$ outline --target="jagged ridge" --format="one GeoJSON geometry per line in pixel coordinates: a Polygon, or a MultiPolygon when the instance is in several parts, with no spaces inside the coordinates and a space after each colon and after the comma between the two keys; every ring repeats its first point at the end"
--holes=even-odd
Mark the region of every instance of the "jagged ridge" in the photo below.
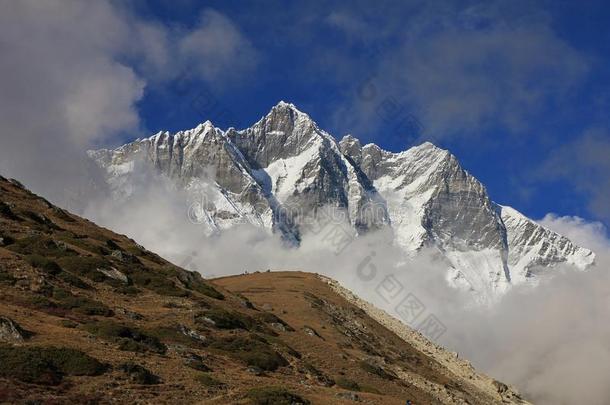
{"type": "Polygon", "coordinates": [[[537,266],[551,267],[565,262],[584,270],[594,262],[594,253],[571,243],[568,239],[546,229],[514,210],[494,203],[481,183],[461,167],[454,155],[428,142],[399,153],[386,152],[374,144],[362,145],[356,138],[348,135],[338,142],[292,104],[281,102],[250,128],[243,130],[230,129],[225,132],[215,127],[208,121],[194,129],[173,134],[163,132],[113,150],[91,151],[90,156],[108,173],[108,182],[116,193],[129,195],[135,163],[139,160],[152,163],[157,170],[194,195],[206,191],[206,205],[198,214],[205,218],[211,230],[218,231],[244,221],[279,232],[296,244],[300,240],[305,220],[314,216],[321,207],[329,206],[343,211],[353,234],[360,234],[382,227],[392,227],[396,242],[410,256],[425,247],[434,247],[446,259],[449,280],[454,284],[475,291],[482,301],[497,297],[514,285],[525,282],[536,283],[537,266]]]}

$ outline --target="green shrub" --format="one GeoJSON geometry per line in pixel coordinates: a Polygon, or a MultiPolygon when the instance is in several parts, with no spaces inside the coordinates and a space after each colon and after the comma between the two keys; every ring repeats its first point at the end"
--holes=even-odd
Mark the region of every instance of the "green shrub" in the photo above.
{"type": "Polygon", "coordinates": [[[143,352],[147,351],[156,353],[163,354],[167,351],[167,347],[157,338],[144,333],[136,328],[117,323],[113,321],[108,320],[106,321],[99,321],[86,324],[84,327],[88,332],[101,337],[118,343],[121,350],[139,352],[143,352]]]}
{"type": "Polygon", "coordinates": [[[56,275],[62,272],[61,267],[54,261],[44,257],[37,254],[33,254],[31,255],[27,255],[25,259],[28,263],[34,267],[39,269],[48,274],[52,275],[56,275]]]}
{"type": "Polygon", "coordinates": [[[88,239],[86,236],[84,237],[77,235],[72,232],[64,232],[59,235],[57,235],[61,240],[95,255],[105,255],[109,254],[108,250],[103,247],[90,242],[84,239],[88,239]]]}
{"type": "Polygon", "coordinates": [[[190,355],[190,356],[185,359],[184,364],[188,367],[196,370],[201,371],[207,372],[212,371],[211,368],[206,365],[203,361],[203,360],[200,356],[193,354],[190,355]]]}
{"type": "Polygon", "coordinates": [[[185,297],[190,296],[188,292],[178,287],[173,281],[162,278],[152,278],[145,287],[149,289],[160,295],[175,297],[185,297]]]}
{"type": "Polygon", "coordinates": [[[106,241],[106,246],[111,249],[114,250],[121,250],[121,248],[117,243],[110,239],[109,239],[107,240],[106,241]]]}
{"type": "Polygon", "coordinates": [[[58,262],[63,269],[76,275],[85,277],[92,281],[101,283],[103,282],[115,287],[123,286],[124,283],[109,277],[100,271],[102,269],[110,269],[110,263],[99,257],[79,256],[77,257],[71,257],[61,258],[58,262]]]}
{"type": "Polygon", "coordinates": [[[72,329],[72,328],[76,328],[78,325],[78,323],[68,319],[62,319],[60,322],[61,326],[72,329]]]}
{"type": "Polygon", "coordinates": [[[102,282],[108,278],[105,275],[98,271],[97,269],[110,267],[110,263],[102,258],[96,257],[74,256],[63,257],[58,260],[60,267],[67,271],[77,275],[84,276],[96,282],[102,282]]]}
{"type": "Polygon", "coordinates": [[[255,405],[290,405],[301,404],[306,405],[311,403],[309,401],[281,387],[256,387],[258,388],[253,388],[248,391],[247,396],[255,405]]]}
{"type": "Polygon", "coordinates": [[[133,296],[139,294],[140,290],[133,286],[129,285],[127,286],[123,285],[115,289],[115,291],[121,294],[133,296]]]}
{"type": "Polygon", "coordinates": [[[62,289],[55,288],[53,292],[53,299],[58,300],[58,307],[69,310],[86,315],[91,315],[110,316],[114,315],[113,311],[104,304],[98,301],[93,300],[83,296],[76,296],[62,289]]]}
{"type": "Polygon", "coordinates": [[[206,326],[213,325],[217,328],[222,329],[243,329],[263,333],[270,336],[278,336],[278,334],[263,322],[255,319],[246,314],[237,311],[229,310],[222,308],[215,307],[201,312],[195,315],[195,321],[200,325],[206,326]]]}
{"type": "Polygon", "coordinates": [[[8,235],[4,234],[0,234],[0,245],[3,246],[8,246],[14,243],[15,241],[16,240],[12,237],[8,235]]]}
{"type": "Polygon", "coordinates": [[[247,329],[248,324],[252,323],[247,316],[235,311],[230,311],[220,308],[212,308],[214,309],[207,310],[197,314],[195,319],[197,323],[210,324],[208,320],[212,321],[214,326],[220,329],[247,329]]]}
{"type": "Polygon", "coordinates": [[[161,272],[151,271],[141,266],[133,265],[128,271],[128,275],[136,286],[149,289],[160,295],[178,297],[185,297],[189,295],[188,292],[178,287],[169,277],[169,276],[161,272]]]}
{"type": "Polygon", "coordinates": [[[298,358],[296,359],[301,359],[302,357],[301,353],[300,353],[294,349],[281,339],[279,337],[273,336],[267,336],[266,339],[267,340],[277,346],[278,346],[287,353],[293,357],[298,358]]]}
{"type": "Polygon", "coordinates": [[[121,365],[119,369],[125,372],[129,376],[131,381],[137,384],[148,385],[154,385],[160,383],[160,378],[144,367],[140,365],[136,364],[132,362],[128,362],[121,365]]]}
{"type": "MultiPolygon", "coordinates": [[[[22,215],[47,229],[56,230],[62,229],[58,226],[48,218],[42,214],[27,210],[22,211],[22,215]]],[[[50,204],[47,205],[50,206],[50,204]]]]}
{"type": "Polygon", "coordinates": [[[195,291],[215,299],[222,300],[226,297],[222,294],[206,282],[200,274],[195,272],[186,271],[179,268],[171,267],[167,272],[175,273],[188,289],[195,291]]]}
{"type": "Polygon", "coordinates": [[[365,392],[371,393],[379,395],[383,395],[383,394],[380,390],[376,388],[371,386],[365,385],[360,384],[360,391],[365,392]]]}
{"type": "Polygon", "coordinates": [[[225,386],[225,384],[209,375],[210,374],[200,374],[195,377],[196,381],[202,385],[203,386],[209,388],[221,388],[225,386]]]}
{"type": "Polygon", "coordinates": [[[149,351],[149,347],[145,343],[128,338],[117,339],[119,350],[139,353],[143,353],[149,351]]]}
{"type": "Polygon", "coordinates": [[[308,374],[308,375],[313,377],[317,379],[321,383],[328,387],[335,385],[335,381],[319,370],[312,364],[308,362],[302,362],[298,370],[299,372],[308,374]]]}
{"type": "Polygon", "coordinates": [[[75,220],[72,216],[62,209],[57,207],[53,207],[53,211],[56,217],[66,222],[71,222],[69,223],[75,222],[75,220]]]}
{"type": "Polygon", "coordinates": [[[84,376],[90,376],[102,374],[106,369],[107,367],[95,359],[75,349],[63,348],[47,348],[46,353],[59,370],[67,375],[84,376]]]}
{"type": "Polygon", "coordinates": [[[355,381],[344,377],[340,377],[335,380],[337,386],[341,387],[341,388],[353,391],[360,391],[361,389],[360,385],[355,381]]]}
{"type": "Polygon", "coordinates": [[[387,380],[393,380],[396,378],[394,375],[390,374],[381,367],[376,365],[371,364],[365,361],[360,361],[359,366],[365,371],[371,374],[373,374],[387,380]]]}
{"type": "Polygon", "coordinates": [[[196,340],[186,335],[179,330],[178,326],[163,326],[152,329],[148,329],[146,332],[147,334],[156,338],[160,340],[160,341],[189,346],[192,346],[196,341],[196,340]]]}
{"type": "Polygon", "coordinates": [[[272,348],[266,340],[251,334],[251,337],[226,337],[211,342],[209,347],[226,352],[231,356],[246,363],[249,366],[254,366],[266,371],[274,371],[280,367],[288,365],[288,361],[272,348]]]}
{"type": "Polygon", "coordinates": [[[92,289],[91,285],[90,285],[84,281],[80,278],[70,273],[63,271],[57,275],[57,278],[68,284],[78,288],[88,290],[92,289]]]}
{"type": "Polygon", "coordinates": [[[200,282],[202,283],[191,284],[186,287],[209,297],[220,300],[224,300],[225,296],[214,288],[205,282],[200,282]]]}
{"type": "Polygon", "coordinates": [[[16,283],[16,279],[11,275],[7,272],[0,269],[0,284],[3,284],[11,286],[15,284],[16,283]]]}
{"type": "Polygon", "coordinates": [[[48,237],[36,235],[16,240],[13,244],[7,248],[19,254],[28,255],[37,255],[48,258],[61,258],[73,256],[77,254],[74,250],[67,248],[64,244],[56,242],[48,237]]]}
{"type": "Polygon", "coordinates": [[[13,378],[25,382],[30,383],[54,385],[60,383],[64,375],[75,376],[93,376],[102,374],[108,367],[82,352],[74,349],[65,348],[25,346],[17,347],[1,345],[0,350],[0,376],[7,378],[13,378]]]}
{"type": "Polygon", "coordinates": [[[50,308],[55,308],[58,306],[54,302],[45,297],[41,295],[35,294],[30,294],[32,295],[27,295],[21,298],[22,305],[29,307],[34,309],[43,310],[50,308]]]}
{"type": "Polygon", "coordinates": [[[13,220],[20,220],[20,218],[16,216],[12,210],[9,205],[3,202],[0,202],[0,215],[4,216],[6,218],[13,220]]]}
{"type": "Polygon", "coordinates": [[[294,328],[293,328],[280,318],[274,314],[270,312],[262,312],[257,318],[264,322],[268,324],[279,324],[283,326],[287,331],[294,331],[294,328]]]}

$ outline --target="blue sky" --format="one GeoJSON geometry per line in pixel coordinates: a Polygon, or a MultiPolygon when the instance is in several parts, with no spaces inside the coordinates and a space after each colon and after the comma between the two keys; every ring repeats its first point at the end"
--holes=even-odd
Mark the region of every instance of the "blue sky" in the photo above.
{"type": "Polygon", "coordinates": [[[339,139],[347,133],[395,152],[427,140],[452,151],[466,168],[486,185],[494,201],[516,207],[535,219],[551,212],[610,223],[610,27],[610,7],[600,1],[414,1],[243,1],[145,0],[80,2],[71,0],[40,2],[26,0],[3,3],[0,15],[0,46],[4,56],[0,62],[0,116],[3,133],[18,133],[22,136],[4,140],[0,170],[42,186],[49,184],[42,171],[65,177],[74,172],[53,161],[65,163],[66,150],[119,144],[161,130],[188,129],[209,118],[219,127],[248,127],[280,100],[291,101],[339,139]],[[15,158],[26,147],[41,158],[25,160],[15,158]]]}

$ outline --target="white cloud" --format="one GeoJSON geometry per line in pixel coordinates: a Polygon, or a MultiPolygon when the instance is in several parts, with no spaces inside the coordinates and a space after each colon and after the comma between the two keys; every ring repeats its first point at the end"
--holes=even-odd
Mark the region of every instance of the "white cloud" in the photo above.
{"type": "Polygon", "coordinates": [[[567,237],[578,245],[589,248],[594,251],[605,252],[610,251],[610,245],[607,238],[607,230],[603,223],[599,222],[589,222],[584,219],[577,216],[558,216],[552,213],[548,213],[543,219],[536,221],[543,226],[567,237]]]}
{"type": "Polygon", "coordinates": [[[66,204],[68,188],[75,190],[91,182],[84,152],[89,147],[102,145],[126,133],[135,138],[143,131],[137,106],[149,82],[163,84],[183,73],[191,65],[195,66],[192,76],[218,84],[229,79],[234,80],[242,73],[253,66],[251,62],[255,53],[248,42],[230,20],[215,11],[204,10],[199,25],[191,29],[180,29],[157,22],[142,20],[118,3],[107,0],[91,1],[65,0],[25,0],[0,2],[0,89],[0,130],[2,145],[0,149],[0,173],[21,180],[35,191],[60,204],[66,204]],[[176,43],[184,43],[184,50],[177,49],[176,43]]]}
{"type": "Polygon", "coordinates": [[[603,225],[576,217],[560,217],[550,214],[540,221],[543,225],[572,238],[576,242],[596,250],[596,267],[584,272],[560,266],[553,277],[545,280],[536,289],[526,288],[513,290],[491,313],[462,313],[450,319],[449,329],[460,333],[448,333],[448,343],[496,378],[516,385],[535,404],[570,404],[574,403],[607,404],[610,399],[610,390],[606,377],[610,372],[610,326],[607,321],[610,315],[610,243],[603,225]]]}
{"type": "Polygon", "coordinates": [[[178,41],[179,55],[185,59],[185,63],[190,65],[205,78],[210,80],[215,79],[230,72],[238,72],[249,69],[256,64],[257,55],[251,43],[228,18],[213,10],[205,10],[201,15],[199,22],[195,28],[184,36],[178,41]]]}
{"type": "Polygon", "coordinates": [[[144,81],[136,76],[131,68],[118,64],[105,66],[100,64],[95,72],[89,71],[83,72],[81,77],[72,77],[64,102],[66,120],[72,140],[79,142],[89,135],[99,141],[101,137],[118,133],[122,131],[136,131],[140,122],[139,117],[134,104],[142,97],[144,88],[144,81]]]}
{"type": "Polygon", "coordinates": [[[558,180],[565,180],[574,187],[576,191],[581,193],[589,199],[589,210],[603,220],[610,221],[610,179],[608,175],[610,171],[610,139],[608,129],[590,128],[571,142],[559,146],[551,150],[536,174],[539,181],[558,180]]]}

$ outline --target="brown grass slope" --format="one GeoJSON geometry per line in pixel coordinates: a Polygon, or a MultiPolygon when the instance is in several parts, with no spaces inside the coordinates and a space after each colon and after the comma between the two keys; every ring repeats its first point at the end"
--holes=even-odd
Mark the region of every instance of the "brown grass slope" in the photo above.
{"type": "Polygon", "coordinates": [[[92,403],[333,404],[337,403],[404,404],[408,398],[415,404],[450,403],[484,404],[520,401],[503,383],[490,392],[467,382],[445,365],[381,325],[315,275],[291,272],[253,274],[209,281],[169,263],[131,240],[58,208],[23,188],[18,182],[0,177],[0,403],[92,403]]]}

